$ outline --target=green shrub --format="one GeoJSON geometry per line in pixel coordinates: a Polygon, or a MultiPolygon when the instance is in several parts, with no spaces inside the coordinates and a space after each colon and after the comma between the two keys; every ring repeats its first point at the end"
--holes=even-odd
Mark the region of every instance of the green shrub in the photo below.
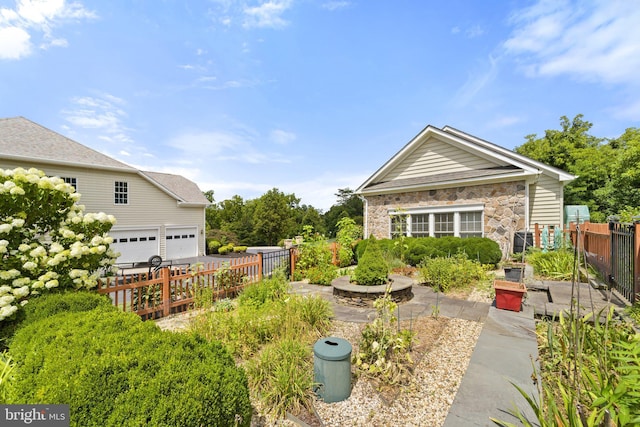
{"type": "Polygon", "coordinates": [[[232,248],[226,245],[218,248],[218,253],[221,255],[225,255],[229,254],[232,250],[232,248]]]}
{"type": "Polygon", "coordinates": [[[496,265],[502,260],[502,252],[498,243],[489,238],[477,237],[473,237],[469,238],[461,239],[461,245],[458,251],[466,254],[469,259],[478,261],[479,263],[489,265],[496,265]]]}
{"type": "Polygon", "coordinates": [[[88,311],[98,308],[108,311],[117,311],[117,309],[108,297],[97,293],[93,291],[79,290],[81,291],[66,290],[61,292],[46,293],[31,297],[28,304],[25,305],[23,310],[18,312],[15,318],[0,324],[0,339],[5,345],[15,333],[18,328],[62,312],[81,312],[88,311]]]}
{"type": "Polygon", "coordinates": [[[338,268],[331,264],[325,264],[321,266],[316,266],[309,268],[306,272],[306,277],[310,283],[314,284],[325,285],[330,285],[333,280],[337,277],[338,268]]]}
{"type": "Polygon", "coordinates": [[[107,426],[140,425],[156,426],[179,425],[186,426],[219,425],[223,426],[250,425],[251,407],[246,376],[243,370],[236,367],[228,352],[218,343],[209,343],[194,336],[160,331],[153,323],[143,322],[134,314],[98,309],[86,312],[61,313],[24,326],[18,330],[10,346],[10,354],[16,362],[14,377],[7,387],[7,403],[33,403],[70,404],[71,426],[107,426]]]}
{"type": "Polygon", "coordinates": [[[339,246],[339,252],[338,256],[340,267],[346,267],[352,265],[353,263],[354,254],[353,247],[356,241],[362,238],[362,226],[356,224],[356,222],[351,218],[345,217],[340,219],[337,223],[338,230],[336,234],[336,241],[339,246]]]}
{"type": "Polygon", "coordinates": [[[219,248],[223,245],[220,241],[213,239],[208,239],[207,241],[207,245],[208,253],[210,254],[214,254],[218,253],[219,248]]]}
{"type": "Polygon", "coordinates": [[[388,275],[389,269],[387,264],[384,259],[376,239],[372,236],[367,246],[366,250],[359,261],[357,267],[355,268],[353,277],[355,282],[360,285],[370,286],[386,284],[388,281],[388,275]]]}
{"type": "Polygon", "coordinates": [[[261,306],[268,302],[275,301],[284,298],[288,293],[289,287],[289,283],[286,278],[285,273],[281,270],[276,270],[270,278],[266,278],[257,283],[247,285],[242,291],[238,297],[238,302],[240,306],[261,306]]]}
{"type": "Polygon", "coordinates": [[[464,288],[485,277],[485,271],[477,261],[468,259],[465,254],[456,254],[455,256],[449,257],[426,258],[419,267],[419,273],[422,281],[428,285],[436,287],[440,291],[446,292],[452,289],[464,288]]]}
{"type": "Polygon", "coordinates": [[[330,282],[335,276],[329,280],[328,278],[332,273],[333,268],[332,259],[332,253],[326,239],[322,236],[318,234],[312,234],[309,229],[305,234],[303,243],[298,246],[298,255],[294,272],[294,280],[301,280],[308,277],[312,283],[316,283],[315,280],[320,280],[323,284],[327,284],[327,279],[330,282]],[[312,279],[309,274],[313,275],[312,279]]]}
{"type": "Polygon", "coordinates": [[[417,266],[424,260],[427,258],[443,257],[447,255],[440,250],[433,246],[429,245],[421,240],[416,239],[413,244],[410,244],[407,251],[406,260],[409,265],[417,266]]]}
{"type": "MultiPolygon", "coordinates": [[[[501,261],[502,253],[498,243],[488,238],[473,237],[469,238],[462,238],[449,236],[439,238],[431,237],[405,237],[401,239],[383,239],[378,241],[380,247],[387,259],[398,258],[415,267],[426,258],[445,257],[461,253],[466,254],[468,258],[476,260],[482,264],[496,265],[501,261]]],[[[359,242],[355,249],[355,255],[358,260],[362,257],[368,244],[368,239],[359,242]]]]}
{"type": "Polygon", "coordinates": [[[234,247],[233,248],[233,252],[236,253],[246,253],[247,251],[247,246],[236,246],[234,247]]]}

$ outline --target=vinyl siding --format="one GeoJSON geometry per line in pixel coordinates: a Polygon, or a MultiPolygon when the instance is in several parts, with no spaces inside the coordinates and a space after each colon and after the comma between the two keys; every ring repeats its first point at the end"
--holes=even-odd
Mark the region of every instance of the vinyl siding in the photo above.
{"type": "Polygon", "coordinates": [[[383,177],[380,181],[388,181],[400,179],[430,176],[446,173],[465,171],[506,165],[506,163],[500,164],[475,155],[452,144],[444,142],[435,138],[430,138],[411,153],[383,177]]]}
{"type": "Polygon", "coordinates": [[[562,183],[555,179],[543,174],[539,178],[537,184],[531,184],[529,189],[530,205],[529,203],[530,217],[530,228],[533,229],[535,223],[542,225],[562,225],[562,183]]]}
{"type": "Polygon", "coordinates": [[[165,230],[166,226],[187,225],[198,227],[198,252],[203,254],[205,245],[203,232],[204,222],[204,207],[179,207],[175,199],[136,173],[119,172],[96,169],[33,163],[28,165],[12,163],[13,161],[5,159],[0,159],[0,168],[14,168],[20,166],[26,168],[34,167],[43,170],[47,175],[73,178],[77,178],[77,192],[81,194],[80,203],[85,206],[85,212],[104,212],[115,216],[118,222],[113,228],[158,227],[160,231],[160,255],[165,254],[165,230]],[[128,183],[128,205],[117,205],[114,201],[114,185],[115,181],[124,181],[128,183]]]}

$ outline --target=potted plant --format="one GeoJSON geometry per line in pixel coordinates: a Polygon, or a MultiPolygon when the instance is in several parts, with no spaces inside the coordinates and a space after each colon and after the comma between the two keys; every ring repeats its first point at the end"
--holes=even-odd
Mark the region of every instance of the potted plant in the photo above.
{"type": "Polygon", "coordinates": [[[496,297],[496,307],[499,309],[509,310],[519,312],[521,309],[522,300],[524,295],[527,291],[526,287],[524,283],[505,280],[494,280],[494,288],[496,297]]]}

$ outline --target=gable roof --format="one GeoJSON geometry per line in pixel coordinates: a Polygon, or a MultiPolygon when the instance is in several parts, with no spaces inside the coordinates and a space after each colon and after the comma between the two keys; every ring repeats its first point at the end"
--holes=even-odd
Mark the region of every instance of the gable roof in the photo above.
{"type": "MultiPolygon", "coordinates": [[[[561,170],[536,161],[529,158],[448,126],[441,129],[430,125],[426,127],[363,183],[355,192],[362,194],[382,192],[413,191],[420,189],[448,186],[475,184],[518,179],[525,179],[543,174],[549,175],[562,182],[574,180],[574,176],[561,170]],[[466,159],[474,159],[452,171],[442,170],[419,174],[404,174],[405,169],[414,164],[421,153],[435,157],[428,149],[430,145],[436,148],[450,147],[457,153],[463,153],[466,159]]],[[[443,156],[442,160],[453,161],[443,156]]]]}
{"type": "Polygon", "coordinates": [[[180,204],[197,204],[208,205],[210,203],[203,193],[195,183],[179,175],[170,174],[146,171],[140,171],[141,175],[160,187],[166,192],[172,193],[176,199],[178,199],[180,204]]]}
{"type": "Polygon", "coordinates": [[[177,200],[179,204],[186,205],[207,206],[209,202],[195,183],[181,176],[154,172],[144,172],[83,145],[64,136],[22,117],[0,118],[0,158],[5,158],[27,163],[34,162],[57,165],[89,168],[125,172],[139,175],[177,200]]]}
{"type": "Polygon", "coordinates": [[[22,117],[0,119],[0,156],[17,160],[24,160],[66,165],[87,166],[104,169],[136,172],[135,168],[118,161],[22,117]]]}

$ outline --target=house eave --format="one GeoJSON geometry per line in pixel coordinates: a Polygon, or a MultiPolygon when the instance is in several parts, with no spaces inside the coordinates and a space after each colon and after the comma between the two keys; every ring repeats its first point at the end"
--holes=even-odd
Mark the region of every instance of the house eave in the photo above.
{"type": "Polygon", "coordinates": [[[0,158],[5,159],[12,160],[27,164],[39,163],[57,166],[63,166],[79,168],[92,169],[121,172],[130,173],[135,173],[139,172],[135,168],[129,167],[121,167],[100,165],[84,163],[71,162],[41,158],[2,154],[0,158]]]}
{"type": "Polygon", "coordinates": [[[358,193],[365,197],[368,196],[400,193],[422,191],[473,185],[478,185],[498,183],[523,180],[528,183],[537,178],[538,174],[525,171],[515,174],[505,174],[483,178],[475,178],[451,180],[425,184],[407,185],[382,189],[363,189],[358,193]]]}
{"type": "Polygon", "coordinates": [[[178,201],[177,203],[179,207],[192,208],[192,207],[205,208],[211,205],[211,203],[200,203],[188,202],[184,202],[178,201]]]}

